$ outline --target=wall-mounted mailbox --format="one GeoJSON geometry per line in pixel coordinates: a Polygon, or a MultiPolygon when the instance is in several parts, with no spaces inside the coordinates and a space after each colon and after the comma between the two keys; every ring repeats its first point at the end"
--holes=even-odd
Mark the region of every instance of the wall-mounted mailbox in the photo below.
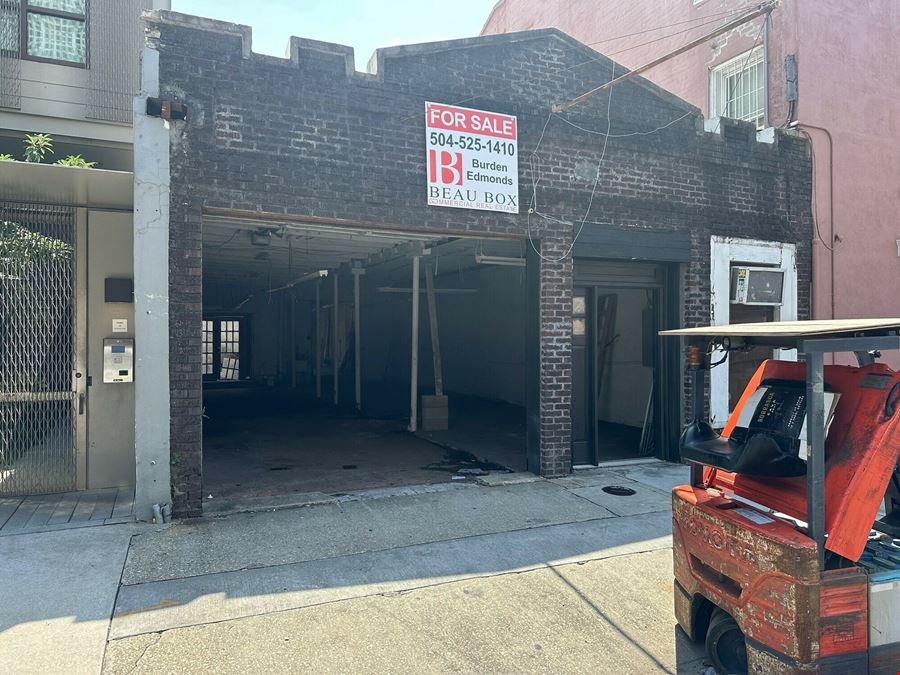
{"type": "Polygon", "coordinates": [[[110,338],[104,339],[103,360],[103,383],[122,383],[133,382],[134,344],[134,339],[125,339],[110,338]]]}
{"type": "Polygon", "coordinates": [[[111,277],[104,280],[104,301],[107,303],[133,303],[133,280],[130,278],[113,278],[111,277]]]}

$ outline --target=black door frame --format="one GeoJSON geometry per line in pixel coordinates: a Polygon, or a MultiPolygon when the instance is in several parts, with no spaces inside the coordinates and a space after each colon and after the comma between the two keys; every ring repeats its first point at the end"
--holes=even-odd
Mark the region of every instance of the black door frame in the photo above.
{"type": "Polygon", "coordinates": [[[203,313],[202,321],[209,321],[213,323],[213,373],[202,375],[204,385],[214,387],[222,386],[233,387],[245,381],[250,377],[251,369],[251,346],[252,342],[251,319],[250,315],[219,312],[203,313]],[[220,381],[221,355],[221,321],[238,321],[240,326],[239,349],[239,375],[237,381],[220,381]]]}

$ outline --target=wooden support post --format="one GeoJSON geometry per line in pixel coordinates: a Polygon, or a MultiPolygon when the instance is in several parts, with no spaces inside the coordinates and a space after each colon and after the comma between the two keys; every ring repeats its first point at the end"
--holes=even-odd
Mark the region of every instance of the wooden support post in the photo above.
{"type": "Polygon", "coordinates": [[[423,431],[440,431],[447,430],[449,425],[448,400],[443,394],[443,387],[442,366],[438,323],[433,276],[433,266],[431,262],[427,262],[425,272],[427,301],[428,305],[433,365],[435,395],[422,397],[422,422],[421,427],[423,431]]]}
{"type": "Polygon", "coordinates": [[[333,402],[336,407],[339,403],[339,358],[338,354],[339,344],[339,338],[338,334],[339,328],[339,287],[337,270],[335,270],[333,278],[333,303],[332,307],[333,315],[332,355],[333,385],[333,402]]]}
{"type": "Polygon", "coordinates": [[[433,279],[433,266],[431,262],[427,262],[425,270],[426,288],[429,316],[432,352],[433,360],[434,382],[435,396],[443,396],[442,365],[436,310],[435,293],[433,279]]]}
{"type": "Polygon", "coordinates": [[[322,395],[321,378],[321,368],[322,364],[321,351],[321,279],[316,281],[315,292],[315,373],[316,395],[317,399],[321,399],[322,395]]]}
{"type": "Polygon", "coordinates": [[[410,415],[409,432],[417,432],[418,376],[418,349],[419,327],[419,310],[420,260],[419,256],[412,256],[412,294],[411,299],[412,305],[411,322],[412,320],[411,335],[410,415]]]}

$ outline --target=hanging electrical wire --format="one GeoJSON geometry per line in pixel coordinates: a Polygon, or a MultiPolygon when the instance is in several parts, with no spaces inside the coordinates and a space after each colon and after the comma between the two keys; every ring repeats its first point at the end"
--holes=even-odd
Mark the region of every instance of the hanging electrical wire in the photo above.
{"type": "MultiPolygon", "coordinates": [[[[532,164],[532,197],[526,219],[526,227],[529,243],[536,254],[544,261],[554,263],[562,262],[570,256],[585,226],[587,218],[590,213],[600,179],[600,172],[609,142],[611,126],[611,116],[612,90],[610,88],[608,97],[606,117],[607,121],[607,130],[604,136],[604,144],[595,170],[594,179],[586,210],[577,231],[573,236],[572,241],[564,254],[556,259],[544,255],[534,243],[531,226],[531,215],[534,214],[546,219],[559,223],[568,224],[563,221],[545,216],[537,210],[537,177],[532,164]]],[[[544,125],[539,142],[531,156],[535,158],[545,135],[547,127],[554,114],[551,110],[544,125]]],[[[610,81],[615,78],[615,69],[616,65],[613,61],[610,81]]]]}
{"type": "MultiPolygon", "coordinates": [[[[647,46],[691,31],[717,22],[723,17],[727,17],[726,23],[743,14],[753,7],[752,3],[742,8],[705,15],[692,20],[702,22],[690,28],[667,34],[633,47],[620,50],[609,55],[600,54],[596,57],[567,66],[562,66],[552,69],[539,83],[545,82],[557,77],[561,74],[579,67],[609,60],[611,56],[622,53],[636,47],[647,46]]],[[[604,40],[567,47],[562,51],[570,52],[606,42],[633,36],[645,32],[649,32],[678,26],[688,22],[677,22],[661,26],[634,33],[622,35],[604,40]]],[[[494,94],[494,89],[482,94],[475,94],[453,102],[446,105],[458,106],[494,94]]],[[[420,114],[416,113],[399,119],[402,124],[420,118],[420,114]]],[[[393,84],[405,86],[409,83],[404,82],[385,80],[385,84],[393,84]]],[[[431,93],[407,91],[425,97],[429,97],[431,93]]]]}

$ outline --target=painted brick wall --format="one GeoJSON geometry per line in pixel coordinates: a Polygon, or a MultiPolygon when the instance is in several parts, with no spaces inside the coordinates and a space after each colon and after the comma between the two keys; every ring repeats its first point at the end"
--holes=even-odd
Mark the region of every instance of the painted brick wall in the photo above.
{"type": "Polygon", "coordinates": [[[190,104],[191,121],[174,125],[171,152],[171,286],[173,494],[178,513],[197,514],[201,504],[200,378],[201,238],[202,207],[218,207],[366,221],[441,234],[531,235],[544,257],[540,265],[540,467],[545,476],[563,475],[571,470],[570,454],[572,237],[586,213],[599,162],[599,176],[586,228],[598,223],[654,230],[690,231],[696,261],[684,271],[684,319],[687,326],[707,321],[709,314],[709,239],[712,233],[799,243],[801,315],[808,306],[810,218],[810,165],[805,143],[779,133],[776,144],[756,144],[754,130],[742,125],[724,128],[720,134],[703,134],[700,111],[641,79],[628,82],[560,116],[549,117],[549,104],[578,94],[625,70],[552,29],[423,46],[391,48],[378,53],[378,75],[353,73],[350,49],[293,38],[290,60],[251,54],[239,27],[167,13],[151,21],[149,44],[160,51],[161,94],[190,104]],[[519,215],[425,207],[424,101],[450,102],[519,116],[520,211],[519,215]],[[528,213],[532,193],[537,195],[537,211],[551,219],[528,213]],[[582,129],[606,132],[609,109],[611,139],[582,129]]]}

